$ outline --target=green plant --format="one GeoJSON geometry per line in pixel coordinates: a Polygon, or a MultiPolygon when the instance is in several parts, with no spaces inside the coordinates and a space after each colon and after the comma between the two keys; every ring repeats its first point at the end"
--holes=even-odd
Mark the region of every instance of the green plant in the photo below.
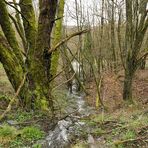
{"type": "Polygon", "coordinates": [[[32,118],[33,114],[32,112],[23,112],[20,110],[19,109],[16,115],[15,114],[16,117],[14,118],[16,118],[18,122],[22,122],[28,120],[32,118]]]}
{"type": "Polygon", "coordinates": [[[44,132],[39,129],[39,128],[31,126],[27,127],[25,127],[22,131],[22,136],[23,140],[30,142],[38,140],[42,138],[43,138],[44,134],[44,132]]]}
{"type": "Polygon", "coordinates": [[[7,125],[3,125],[0,129],[0,145],[1,143],[0,148],[3,147],[4,147],[10,144],[8,143],[12,143],[10,142],[15,139],[18,133],[17,129],[16,129],[13,127],[7,125]]]}
{"type": "Polygon", "coordinates": [[[9,101],[10,100],[10,96],[9,96],[5,94],[0,94],[0,101],[9,101]]]}
{"type": "Polygon", "coordinates": [[[3,125],[0,129],[0,137],[11,137],[15,136],[17,132],[16,128],[6,125],[3,125]]]}
{"type": "Polygon", "coordinates": [[[35,144],[31,147],[36,148],[41,148],[42,147],[41,144],[35,144]]]}
{"type": "Polygon", "coordinates": [[[124,133],[122,137],[124,138],[122,139],[134,139],[136,137],[136,133],[132,130],[128,130],[125,134],[124,133]]]}
{"type": "Polygon", "coordinates": [[[105,132],[105,131],[100,128],[96,128],[92,131],[93,133],[92,134],[96,136],[99,136],[105,132]]]}
{"type": "Polygon", "coordinates": [[[24,145],[23,141],[19,138],[15,138],[17,139],[11,141],[10,146],[10,148],[12,148],[23,147],[24,145]]]}
{"type": "Polygon", "coordinates": [[[123,144],[120,144],[115,147],[117,148],[124,148],[123,144]]]}

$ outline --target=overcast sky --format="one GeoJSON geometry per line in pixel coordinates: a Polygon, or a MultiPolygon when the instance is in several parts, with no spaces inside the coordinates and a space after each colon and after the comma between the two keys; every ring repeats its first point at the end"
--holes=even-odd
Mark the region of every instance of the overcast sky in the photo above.
{"type": "MultiPolygon", "coordinates": [[[[76,13],[76,7],[75,0],[66,0],[65,9],[65,14],[64,23],[67,23],[67,25],[76,25],[76,15],[75,17],[76,13]]],[[[100,0],[81,0],[82,10],[84,12],[83,14],[87,15],[87,11],[89,11],[89,15],[91,15],[92,11],[90,10],[92,9],[95,2],[96,2],[97,6],[98,5],[100,0]]],[[[79,10],[81,9],[80,6],[80,0],[77,0],[78,4],[78,8],[79,10]]],[[[84,18],[85,20],[87,16],[83,16],[84,18]]]]}

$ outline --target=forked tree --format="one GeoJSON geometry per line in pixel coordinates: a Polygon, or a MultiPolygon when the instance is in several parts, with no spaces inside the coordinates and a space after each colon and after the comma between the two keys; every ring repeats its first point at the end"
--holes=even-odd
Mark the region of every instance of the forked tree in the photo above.
{"type": "Polygon", "coordinates": [[[126,34],[125,41],[126,41],[125,45],[126,55],[125,72],[125,76],[123,94],[123,98],[124,100],[132,102],[132,84],[135,72],[140,65],[142,61],[148,54],[148,52],[143,53],[142,49],[142,45],[145,35],[147,31],[148,25],[148,17],[147,12],[148,12],[146,8],[147,6],[147,0],[126,0],[126,34]]]}
{"type": "Polygon", "coordinates": [[[51,34],[53,26],[55,21],[55,17],[57,6],[57,0],[40,0],[39,5],[40,15],[39,13],[38,23],[36,22],[34,10],[32,3],[32,0],[20,0],[19,4],[20,10],[16,7],[16,3],[12,4],[4,0],[0,0],[0,24],[2,29],[2,33],[0,35],[0,62],[2,63],[8,77],[15,91],[17,90],[25,74],[25,78],[26,76],[25,82],[19,94],[19,100],[21,104],[28,108],[35,107],[47,109],[46,107],[50,106],[52,109],[53,105],[52,99],[50,93],[50,77],[51,53],[48,52],[51,46],[51,34]],[[12,25],[11,20],[14,22],[16,29],[21,37],[24,49],[20,48],[16,34],[12,25]],[[8,10],[7,5],[9,5],[14,8],[17,12],[16,17],[10,15],[8,10]],[[20,22],[22,18],[23,23],[20,22]]]}

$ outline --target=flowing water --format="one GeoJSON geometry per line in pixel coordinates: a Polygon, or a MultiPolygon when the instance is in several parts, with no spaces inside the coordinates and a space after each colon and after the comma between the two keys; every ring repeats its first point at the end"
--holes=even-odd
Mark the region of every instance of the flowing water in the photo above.
{"type": "Polygon", "coordinates": [[[73,108],[69,107],[68,106],[67,110],[69,113],[72,112],[74,112],[70,114],[70,115],[63,119],[59,121],[58,122],[53,130],[49,131],[49,133],[45,140],[41,142],[40,142],[43,148],[65,148],[69,147],[69,146],[75,137],[79,137],[80,136],[80,132],[83,128],[85,125],[85,123],[80,121],[80,118],[90,115],[90,114],[92,110],[93,109],[86,105],[86,103],[84,99],[85,95],[82,93],[80,94],[75,91],[74,91],[75,89],[73,88],[73,94],[70,94],[69,92],[68,96],[74,104],[73,104],[75,107],[75,111],[73,111],[73,108]]]}
{"type": "MultiPolygon", "coordinates": [[[[69,93],[67,94],[70,101],[71,101],[65,110],[67,113],[69,115],[59,121],[58,122],[54,128],[55,129],[50,130],[48,135],[44,141],[39,142],[42,146],[44,148],[69,148],[72,141],[77,138],[81,136],[81,134],[80,132],[84,130],[85,124],[85,123],[80,121],[81,118],[84,117],[89,116],[93,111],[87,104],[86,106],[85,98],[85,94],[82,92],[77,92],[78,84],[76,80],[74,79],[72,83],[72,93],[69,93]]],[[[77,61],[74,61],[72,64],[75,73],[79,73],[80,65],[77,61]]]]}

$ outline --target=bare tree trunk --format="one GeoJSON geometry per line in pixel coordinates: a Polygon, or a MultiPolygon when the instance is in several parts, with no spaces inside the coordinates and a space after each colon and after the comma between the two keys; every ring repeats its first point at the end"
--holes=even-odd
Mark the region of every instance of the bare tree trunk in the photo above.
{"type": "Polygon", "coordinates": [[[141,47],[146,31],[148,27],[148,21],[147,12],[146,8],[147,2],[146,0],[142,1],[141,0],[139,4],[140,6],[138,11],[137,6],[137,2],[135,6],[133,0],[126,0],[126,22],[127,20],[126,29],[126,45],[127,55],[125,69],[125,76],[123,94],[123,99],[127,101],[132,102],[132,82],[135,72],[137,69],[139,65],[138,64],[138,55],[141,49],[141,47]],[[140,14],[137,14],[139,10],[140,14]],[[138,21],[135,21],[135,19],[138,19],[138,21]],[[134,12],[137,11],[137,13],[134,12]],[[142,14],[141,15],[141,16],[138,15],[142,14]],[[134,16],[135,15],[137,16],[134,16]]]}
{"type": "Polygon", "coordinates": [[[115,23],[114,14],[115,13],[114,10],[115,10],[114,7],[114,0],[112,0],[112,4],[111,8],[112,6],[111,11],[111,15],[112,13],[111,20],[111,44],[112,56],[113,68],[116,72],[116,61],[117,63],[116,58],[115,44],[115,25],[114,21],[115,23]]]}

